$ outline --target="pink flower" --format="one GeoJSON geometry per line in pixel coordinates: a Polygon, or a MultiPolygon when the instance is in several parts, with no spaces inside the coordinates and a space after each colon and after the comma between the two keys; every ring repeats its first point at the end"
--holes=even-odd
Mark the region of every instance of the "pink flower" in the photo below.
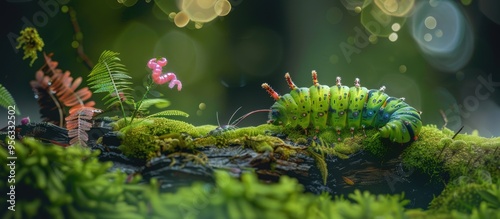
{"type": "Polygon", "coordinates": [[[30,120],[29,116],[27,117],[22,118],[20,122],[21,122],[21,125],[25,125],[29,123],[30,123],[30,120]]]}
{"type": "Polygon", "coordinates": [[[162,71],[162,67],[166,66],[167,62],[166,58],[162,57],[159,61],[155,58],[149,60],[147,64],[148,68],[152,69],[152,76],[153,82],[160,85],[169,82],[169,87],[172,88],[176,85],[179,92],[182,88],[182,84],[181,81],[177,79],[176,75],[173,73],[167,73],[163,74],[162,71]]]}
{"type": "Polygon", "coordinates": [[[157,64],[161,66],[162,67],[166,66],[167,62],[167,59],[163,57],[159,60],[157,60],[157,64]]]}

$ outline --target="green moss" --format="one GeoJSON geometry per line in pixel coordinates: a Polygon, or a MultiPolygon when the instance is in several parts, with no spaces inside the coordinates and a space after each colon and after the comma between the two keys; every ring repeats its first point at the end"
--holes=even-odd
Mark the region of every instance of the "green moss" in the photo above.
{"type": "MultiPolygon", "coordinates": [[[[75,147],[63,148],[56,145],[44,145],[32,139],[25,138],[24,143],[16,143],[16,211],[2,211],[1,218],[181,218],[350,218],[498,218],[500,214],[500,182],[494,185],[490,175],[484,171],[477,171],[473,174],[448,185],[442,195],[433,200],[430,211],[415,209],[404,209],[408,202],[402,195],[376,195],[356,190],[345,198],[339,197],[331,198],[328,194],[316,195],[304,192],[304,187],[293,178],[282,176],[277,183],[266,183],[259,181],[255,173],[244,173],[240,179],[234,178],[227,172],[219,171],[215,172],[215,184],[196,182],[189,186],[180,188],[174,193],[160,193],[157,179],[152,178],[150,185],[140,185],[137,177],[126,181],[126,175],[119,172],[109,172],[110,163],[102,163],[97,160],[96,155],[88,150],[75,147]]],[[[8,182],[3,179],[0,183],[0,192],[5,194],[9,192],[8,182]]],[[[8,163],[6,149],[0,147],[0,162],[8,163]]],[[[11,167],[3,165],[0,177],[7,179],[11,167]]],[[[7,209],[8,202],[0,202],[0,208],[7,209]]]]}
{"type": "Polygon", "coordinates": [[[496,166],[500,165],[500,160],[496,159],[500,154],[497,149],[500,145],[500,138],[489,138],[460,134],[455,137],[455,139],[451,139],[454,133],[447,129],[441,131],[434,126],[429,125],[423,127],[419,139],[410,145],[402,154],[403,162],[408,166],[413,167],[431,175],[438,176],[438,174],[446,172],[453,178],[469,173],[474,170],[481,167],[494,174],[500,174],[500,170],[496,166]]]}
{"type": "Polygon", "coordinates": [[[430,175],[436,175],[443,171],[442,163],[442,159],[440,159],[439,154],[441,154],[441,151],[446,144],[445,143],[450,140],[442,141],[440,140],[445,139],[450,139],[451,138],[450,134],[444,133],[435,126],[427,125],[428,126],[423,126],[418,140],[414,142],[403,152],[402,156],[404,164],[410,167],[415,168],[421,171],[430,175]]]}
{"type": "Polygon", "coordinates": [[[480,206],[481,202],[485,201],[484,197],[481,194],[489,191],[495,188],[495,184],[491,184],[491,178],[489,182],[485,182],[484,180],[470,177],[466,176],[462,176],[453,182],[448,184],[445,189],[438,197],[434,198],[430,204],[431,211],[440,212],[450,212],[453,210],[465,213],[472,213],[472,210],[480,206]]]}
{"type": "MultiPolygon", "coordinates": [[[[15,182],[9,183],[5,180],[0,180],[0,192],[4,194],[15,192],[15,211],[6,210],[9,202],[3,201],[0,205],[3,210],[0,217],[5,218],[105,218],[110,215],[120,218],[140,218],[137,207],[127,203],[125,196],[131,187],[123,185],[127,175],[117,172],[109,172],[109,168],[113,165],[109,162],[102,163],[97,160],[97,152],[91,153],[89,149],[72,146],[66,148],[56,145],[45,145],[31,138],[24,138],[23,142],[17,142],[15,146],[16,157],[15,164],[15,182]],[[14,190],[10,191],[10,186],[15,186],[14,190]]],[[[0,146],[0,162],[5,164],[13,161],[7,159],[7,150],[0,146]]],[[[2,164],[0,175],[3,179],[7,179],[10,167],[2,164]]]]}
{"type": "Polygon", "coordinates": [[[204,136],[208,135],[209,132],[217,128],[217,126],[213,125],[204,125],[200,126],[197,126],[195,127],[196,131],[199,135],[200,136],[204,136]]]}
{"type": "Polygon", "coordinates": [[[164,118],[150,118],[146,119],[138,119],[132,124],[119,129],[122,134],[122,144],[120,148],[125,155],[128,156],[146,160],[156,156],[162,151],[162,144],[166,143],[166,138],[161,136],[173,133],[186,133],[192,136],[198,136],[199,134],[197,130],[190,124],[181,121],[164,118]]]}
{"type": "Polygon", "coordinates": [[[31,58],[30,67],[38,57],[37,55],[37,51],[42,51],[43,47],[44,47],[44,43],[42,39],[39,35],[36,29],[32,27],[27,27],[20,32],[20,36],[16,39],[18,43],[18,44],[15,49],[20,49],[24,50],[24,54],[23,59],[31,58]]]}
{"type": "Polygon", "coordinates": [[[156,203],[152,203],[151,216],[161,218],[276,218],[354,218],[404,218],[404,206],[408,203],[399,195],[388,196],[382,195],[374,195],[367,192],[356,191],[348,196],[350,200],[339,198],[334,201],[327,194],[315,195],[303,192],[304,188],[294,179],[283,175],[278,183],[268,184],[259,182],[255,174],[247,173],[243,174],[240,180],[233,178],[227,172],[216,172],[216,186],[208,190],[206,185],[197,183],[190,187],[182,188],[175,194],[161,194],[156,203]],[[168,211],[160,212],[161,209],[168,209],[168,211]]]}

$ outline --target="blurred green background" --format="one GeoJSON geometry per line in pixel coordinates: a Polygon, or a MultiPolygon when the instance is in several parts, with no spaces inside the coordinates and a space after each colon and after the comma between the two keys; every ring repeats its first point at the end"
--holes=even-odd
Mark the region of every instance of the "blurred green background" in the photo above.
{"type": "MultiPolygon", "coordinates": [[[[2,70],[0,81],[13,95],[22,113],[17,120],[29,115],[34,122],[39,121],[38,107],[29,83],[34,77],[35,72],[43,63],[42,56],[29,68],[29,60],[22,60],[23,54],[15,49],[15,37],[25,25],[36,27],[45,42],[44,52],[54,52],[53,60],[58,61],[61,69],[71,71],[73,77],[81,76],[86,79],[89,69],[82,61],[74,48],[76,37],[69,14],[60,10],[64,4],[75,11],[82,34],[82,43],[85,53],[95,63],[103,50],[117,51],[134,79],[135,95],[140,98],[143,82],[150,72],[145,65],[151,57],[163,56],[168,59],[167,71],[176,73],[183,84],[183,90],[169,89],[166,84],[155,89],[173,104],[168,108],[182,110],[192,115],[184,120],[196,125],[217,124],[216,115],[218,111],[221,124],[225,124],[236,109],[242,107],[235,117],[253,110],[270,108],[274,101],[259,85],[267,81],[280,95],[290,92],[283,76],[288,71],[298,86],[312,86],[310,71],[317,70],[320,84],[334,86],[336,76],[341,76],[344,84],[352,86],[355,78],[360,78],[362,86],[373,90],[385,85],[390,96],[405,97],[407,102],[422,112],[424,124],[432,123],[441,127],[444,123],[443,114],[448,119],[447,127],[455,131],[465,125],[464,133],[476,130],[483,136],[500,136],[500,91],[500,75],[496,65],[499,60],[500,5],[496,0],[428,1],[405,1],[385,0],[369,1],[329,0],[299,1],[233,0],[229,14],[217,17],[200,28],[192,21],[182,28],[175,25],[172,13],[178,13],[186,2],[170,0],[158,1],[91,0],[87,1],[61,0],[7,0],[1,2],[1,34],[2,70]],[[199,104],[204,103],[207,107],[201,111],[199,104]]],[[[247,118],[240,126],[255,125],[267,122],[267,114],[261,113],[247,118]]],[[[0,108],[0,127],[6,126],[7,112],[0,108]]],[[[191,0],[189,4],[209,4],[212,0],[191,0]]],[[[103,108],[100,95],[93,95],[98,108],[103,108]]]]}

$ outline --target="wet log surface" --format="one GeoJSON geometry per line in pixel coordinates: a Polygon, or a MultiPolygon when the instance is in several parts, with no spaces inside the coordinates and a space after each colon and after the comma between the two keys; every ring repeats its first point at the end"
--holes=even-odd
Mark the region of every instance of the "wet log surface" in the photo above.
{"type": "MultiPolygon", "coordinates": [[[[306,154],[298,153],[285,159],[278,154],[267,152],[260,153],[240,145],[224,147],[208,145],[196,149],[206,156],[206,162],[202,164],[184,153],[164,154],[147,162],[127,157],[121,153],[119,148],[120,142],[116,132],[112,132],[110,127],[99,123],[88,132],[89,138],[88,145],[94,150],[100,150],[99,160],[104,161],[113,161],[113,170],[119,169],[128,174],[141,174],[145,184],[152,178],[157,178],[163,192],[172,192],[182,186],[187,186],[196,181],[201,181],[210,183],[214,182],[213,174],[215,170],[223,170],[238,178],[242,173],[252,171],[256,173],[262,181],[271,183],[278,181],[280,176],[285,175],[295,178],[304,186],[306,192],[317,194],[328,192],[333,196],[338,195],[347,195],[356,189],[369,191],[376,194],[394,194],[405,193],[405,198],[411,201],[409,208],[427,208],[428,203],[443,190],[444,184],[432,180],[426,175],[410,169],[405,169],[397,152],[392,158],[382,161],[369,153],[363,151],[353,154],[347,159],[332,157],[325,157],[328,171],[327,183],[323,185],[323,179],[314,159],[306,154]],[[99,137],[103,137],[100,145],[96,143],[99,137]]],[[[47,123],[29,123],[31,124],[16,126],[18,138],[29,137],[34,137],[46,142],[67,146],[69,142],[66,129],[47,123]]],[[[5,139],[7,130],[0,130],[0,138],[5,139]]]]}

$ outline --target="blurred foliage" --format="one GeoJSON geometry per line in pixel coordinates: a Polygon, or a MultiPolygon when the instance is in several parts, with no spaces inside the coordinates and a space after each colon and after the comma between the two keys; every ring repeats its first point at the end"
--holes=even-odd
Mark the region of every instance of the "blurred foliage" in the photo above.
{"type": "MultiPolygon", "coordinates": [[[[216,184],[197,183],[181,188],[174,193],[160,193],[157,181],[153,178],[149,186],[137,184],[141,177],[128,177],[120,172],[109,172],[112,163],[99,163],[95,154],[86,149],[75,147],[63,148],[59,146],[42,144],[33,139],[27,138],[16,144],[16,180],[15,184],[16,202],[16,211],[4,211],[2,218],[171,218],[383,218],[489,218],[500,215],[498,205],[500,184],[481,190],[486,201],[472,207],[471,214],[453,210],[447,212],[431,211],[403,208],[409,202],[401,195],[376,195],[356,190],[346,198],[338,197],[333,199],[326,194],[316,195],[304,192],[304,187],[294,179],[283,175],[277,183],[267,184],[259,181],[254,173],[243,174],[240,180],[232,177],[226,172],[215,172],[216,184]]],[[[0,161],[7,164],[7,151],[2,147],[0,161]]],[[[4,179],[0,187],[3,194],[9,193],[9,188],[4,179]]],[[[6,179],[9,172],[9,166],[4,165],[1,177],[6,179]]],[[[1,207],[6,210],[8,202],[2,202],[1,207]]]]}
{"type": "Polygon", "coordinates": [[[44,43],[42,39],[39,35],[37,30],[32,27],[28,27],[23,30],[21,30],[20,35],[17,39],[18,44],[16,47],[16,49],[22,48],[24,50],[24,54],[23,59],[31,58],[30,65],[31,66],[38,57],[37,52],[42,50],[44,46],[44,43]]]}
{"type": "MultiPolygon", "coordinates": [[[[15,146],[15,171],[11,172],[10,166],[2,165],[1,177],[5,179],[14,172],[15,180],[12,184],[3,179],[0,183],[0,189],[3,195],[12,192],[10,186],[15,186],[15,211],[4,210],[2,218],[104,218],[110,215],[126,218],[137,214],[137,207],[129,204],[125,200],[125,194],[128,189],[124,184],[126,175],[118,172],[107,172],[113,163],[102,163],[97,160],[96,153],[80,147],[71,147],[65,148],[55,145],[45,145],[31,138],[25,138],[23,142],[17,142],[15,146]]],[[[13,161],[7,159],[7,151],[3,147],[0,151],[0,161],[5,164],[13,161]]],[[[2,201],[1,209],[7,209],[8,202],[2,201]]]]}
{"type": "Polygon", "coordinates": [[[489,203],[491,208],[499,209],[494,199],[487,200],[483,197],[496,197],[496,192],[489,193],[494,189],[496,189],[496,185],[491,183],[491,178],[486,180],[484,179],[462,176],[447,185],[444,191],[430,203],[430,209],[437,212],[450,212],[454,210],[465,213],[471,213],[473,209],[480,205],[481,202],[486,201],[489,203]]]}

